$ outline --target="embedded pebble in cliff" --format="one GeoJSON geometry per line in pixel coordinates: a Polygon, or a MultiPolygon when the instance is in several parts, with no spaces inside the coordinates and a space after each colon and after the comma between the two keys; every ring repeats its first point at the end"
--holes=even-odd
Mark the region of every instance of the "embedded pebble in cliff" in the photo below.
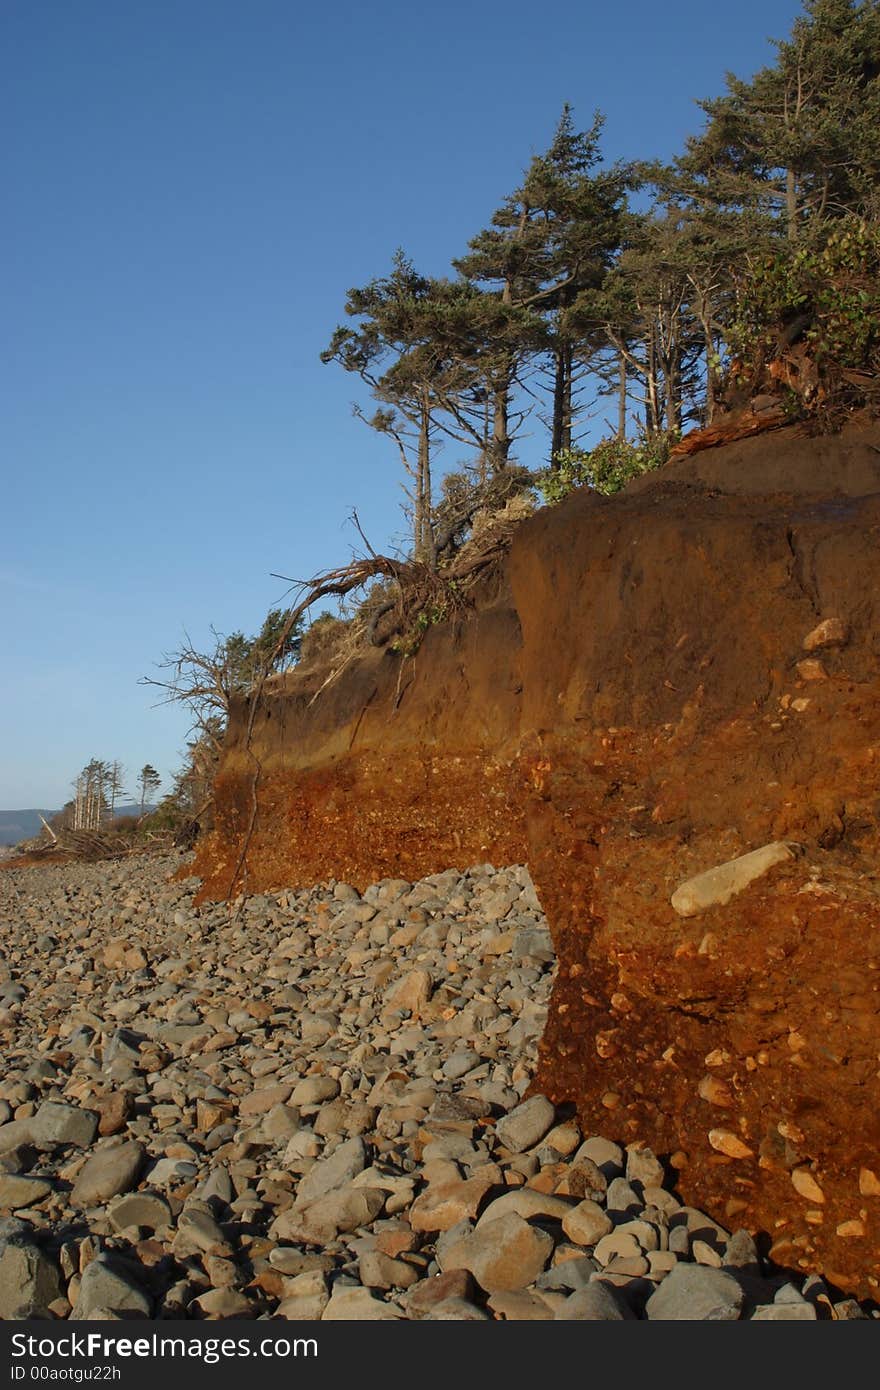
{"type": "Polygon", "coordinates": [[[672,895],[671,904],[678,915],[685,917],[696,915],[712,907],[725,905],[733,897],[777,865],[794,857],[793,849],[785,842],[776,841],[705,871],[682,883],[672,895]]]}
{"type": "Polygon", "coordinates": [[[830,617],[823,620],[806,635],[803,640],[803,649],[808,652],[824,649],[829,647],[846,645],[849,639],[849,630],[845,622],[838,617],[830,617]]]}
{"type": "MultiPolygon", "coordinates": [[[[169,880],[187,860],[175,855],[93,865],[72,864],[0,874],[4,959],[0,973],[10,1018],[0,1036],[0,1275],[8,1316],[400,1320],[612,1320],[666,1316],[793,1318],[866,1316],[860,1306],[807,1279],[802,1291],[763,1265],[748,1232],[729,1234],[666,1190],[664,1165],[646,1146],[584,1134],[570,1112],[529,1091],[555,970],[552,943],[526,868],[477,865],[412,882],[392,878],[359,891],[343,882],[195,908],[193,879],[169,880]]],[[[817,1181],[800,1165],[791,1178],[807,1200],[819,1202],[817,1181]]],[[[873,1196],[879,1180],[865,1167],[861,1195],[873,1196]]],[[[735,1135],[717,1130],[717,1148],[726,1154],[735,1135]]]]}

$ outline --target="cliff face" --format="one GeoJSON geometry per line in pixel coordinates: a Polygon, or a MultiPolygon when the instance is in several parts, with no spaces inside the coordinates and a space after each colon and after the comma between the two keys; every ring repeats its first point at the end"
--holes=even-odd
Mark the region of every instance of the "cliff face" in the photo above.
{"type": "Polygon", "coordinates": [[[518,755],[521,695],[519,622],[504,577],[485,587],[479,608],[462,628],[430,628],[415,658],[402,658],[390,652],[370,651],[327,686],[327,671],[300,671],[267,685],[248,740],[249,711],[244,703],[233,709],[216,791],[216,829],[199,848],[196,871],[204,877],[203,897],[224,897],[235,887],[253,891],[276,886],[306,886],[334,877],[363,886],[384,876],[420,877],[457,864],[524,862],[527,855],[518,755]],[[257,810],[243,874],[236,873],[241,847],[252,820],[255,773],[257,810]]]}
{"type": "Polygon", "coordinates": [[[195,864],[209,896],[229,893],[252,818],[245,868],[247,889],[312,883],[332,876],[361,885],[391,874],[410,878],[476,862],[528,862],[556,940],[560,966],[536,1086],[556,1100],[574,1098],[586,1125],[627,1142],[642,1137],[678,1167],[680,1192],[727,1224],[768,1232],[777,1263],[821,1269],[842,1286],[873,1298],[880,1241],[880,1121],[875,1105],[880,1065],[880,785],[880,428],[863,427],[833,438],[806,439],[787,429],[680,461],[611,500],[582,493],[528,521],[518,531],[504,571],[484,590],[465,625],[433,628],[413,660],[374,651],[321,691],[326,674],[299,672],[268,688],[247,738],[247,710],[235,711],[217,789],[218,823],[195,864]],[[793,847],[773,869],[724,902],[683,917],[669,900],[684,879],[775,840],[793,847]]]}

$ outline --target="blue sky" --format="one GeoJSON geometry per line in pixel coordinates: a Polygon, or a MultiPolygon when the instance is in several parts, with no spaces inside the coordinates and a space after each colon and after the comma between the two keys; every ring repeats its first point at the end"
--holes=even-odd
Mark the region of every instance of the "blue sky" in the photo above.
{"type": "Polygon", "coordinates": [[[8,0],[0,6],[0,137],[5,207],[0,229],[0,454],[3,480],[0,511],[0,808],[62,805],[79,768],[92,757],[121,760],[130,778],[149,760],[167,781],[180,761],[189,719],[137,682],[188,634],[197,647],[211,644],[211,630],[253,632],[286,592],[272,571],[301,579],[347,561],[360,544],[348,518],[353,507],[377,551],[400,543],[400,476],[393,452],[350,414],[357,385],[338,368],[319,363],[349,288],[385,272],[398,245],[427,273],[443,274],[549,139],[565,100],[582,126],[603,111],[605,158],[670,157],[702,123],[695,101],[721,92],[726,70],[745,77],[773,58],[768,39],[785,37],[800,6],[787,0],[710,7],[704,0],[636,1],[618,6],[562,0],[546,8],[511,0],[304,5],[292,0],[8,0]]]}

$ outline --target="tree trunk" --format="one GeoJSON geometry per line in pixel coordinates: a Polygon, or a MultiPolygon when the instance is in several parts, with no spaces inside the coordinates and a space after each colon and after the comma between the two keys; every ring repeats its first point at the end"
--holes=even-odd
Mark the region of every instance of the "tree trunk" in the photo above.
{"type": "Polygon", "coordinates": [[[563,369],[561,351],[557,348],[555,355],[553,405],[551,436],[550,463],[552,468],[558,468],[559,464],[558,456],[562,449],[562,429],[564,394],[563,369]]]}
{"type": "Polygon", "coordinates": [[[484,487],[490,474],[492,459],[491,426],[493,411],[493,396],[491,379],[487,376],[482,425],[482,439],[480,452],[478,460],[478,487],[484,487]]]}
{"type": "Polygon", "coordinates": [[[669,346],[664,375],[666,379],[666,429],[670,432],[678,432],[681,424],[682,404],[681,369],[678,314],[674,313],[670,319],[669,346]]]}
{"type": "Polygon", "coordinates": [[[715,348],[711,327],[706,319],[702,317],[701,321],[705,345],[706,376],[704,415],[704,425],[711,425],[714,418],[717,404],[716,393],[715,348]]]}
{"type": "Polygon", "coordinates": [[[558,467],[557,455],[571,448],[572,430],[572,346],[564,341],[557,347],[555,355],[553,409],[551,437],[551,466],[558,467]]]}
{"type": "Polygon", "coordinates": [[[795,172],[791,169],[786,169],[786,188],[785,192],[786,214],[786,228],[788,240],[795,241],[798,237],[798,217],[797,194],[795,172]]]}
{"type": "Polygon", "coordinates": [[[658,434],[661,430],[661,417],[659,393],[658,371],[655,332],[653,326],[649,329],[646,344],[646,426],[648,434],[658,434]]]}
{"type": "Polygon", "coordinates": [[[492,394],[493,424],[491,446],[491,471],[494,475],[506,468],[509,460],[510,441],[509,430],[510,380],[512,373],[511,364],[508,358],[500,375],[494,377],[492,394]]]}
{"type": "MultiPolygon", "coordinates": [[[[492,473],[496,473],[507,467],[509,460],[510,443],[509,428],[510,395],[514,372],[513,354],[507,354],[501,373],[495,379],[493,394],[492,473]]],[[[529,207],[525,202],[521,208],[514,240],[518,242],[522,239],[529,217],[529,207]]],[[[513,304],[513,291],[510,279],[505,279],[501,294],[501,303],[507,307],[513,304]]]]}
{"type": "Polygon", "coordinates": [[[680,331],[681,327],[680,309],[676,304],[660,303],[657,310],[658,338],[656,360],[663,379],[665,412],[659,412],[658,427],[669,432],[679,431],[682,411],[681,360],[680,331]]]}
{"type": "Polygon", "coordinates": [[[618,392],[618,421],[617,436],[619,441],[625,442],[626,438],[627,408],[627,366],[625,357],[621,351],[618,356],[618,375],[619,379],[618,392]]]}
{"type": "Polygon", "coordinates": [[[432,570],[436,568],[436,549],[434,543],[432,511],[432,489],[430,465],[430,408],[426,397],[422,403],[419,435],[417,473],[415,533],[416,558],[420,560],[432,570]]]}
{"type": "Polygon", "coordinates": [[[566,342],[563,347],[563,405],[562,428],[562,451],[570,451],[572,444],[572,433],[574,408],[573,399],[573,348],[571,342],[566,342]]]}
{"type": "Polygon", "coordinates": [[[677,354],[674,354],[669,365],[669,373],[667,377],[666,429],[671,432],[676,432],[680,429],[681,415],[681,399],[680,374],[677,359],[677,354]]]}

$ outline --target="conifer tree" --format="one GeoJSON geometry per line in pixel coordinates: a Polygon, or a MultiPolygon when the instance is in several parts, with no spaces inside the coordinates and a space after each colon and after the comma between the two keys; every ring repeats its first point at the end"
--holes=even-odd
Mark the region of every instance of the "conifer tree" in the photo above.
{"type": "Polygon", "coordinates": [[[476,450],[480,479],[507,462],[495,452],[488,405],[505,353],[509,315],[505,308],[467,282],[421,276],[401,249],[394,254],[391,273],[348,292],[344,311],[358,326],[339,325],[321,356],[324,363],[334,361],[366,382],[378,406],[369,417],[358,404],[354,412],[375,430],[393,440],[410,483],[404,487],[411,505],[413,557],[433,568],[437,560],[434,507],[434,458],[446,437],[476,450]]]}
{"type": "Polygon", "coordinates": [[[709,119],[704,133],[690,141],[681,167],[703,178],[706,194],[720,206],[738,208],[775,223],[791,243],[806,237],[818,222],[850,212],[876,216],[880,165],[880,8],[876,0],[806,0],[805,12],[795,20],[789,39],[776,42],[777,60],[746,81],[728,73],[726,95],[699,103],[709,119]]]}
{"type": "Polygon", "coordinates": [[[140,815],[144,815],[147,802],[155,793],[161,784],[161,778],[155,768],[148,763],[139,771],[137,784],[140,794],[140,815]]]}
{"type": "Polygon", "coordinates": [[[625,193],[632,180],[632,171],[619,165],[609,170],[595,170],[601,159],[599,143],[605,119],[597,112],[589,130],[578,132],[570,108],[566,103],[548,151],[533,158],[520,185],[493,215],[491,225],[471,241],[469,254],[453,262],[459,271],[478,284],[495,286],[502,303],[520,313],[521,337],[510,346],[507,372],[500,375],[494,405],[499,452],[503,450],[512,387],[523,362],[539,352],[549,363],[551,386],[550,452],[552,461],[560,451],[570,448],[577,407],[576,382],[583,358],[598,341],[599,324],[591,310],[590,296],[601,286],[619,248],[623,225],[625,193]]]}

